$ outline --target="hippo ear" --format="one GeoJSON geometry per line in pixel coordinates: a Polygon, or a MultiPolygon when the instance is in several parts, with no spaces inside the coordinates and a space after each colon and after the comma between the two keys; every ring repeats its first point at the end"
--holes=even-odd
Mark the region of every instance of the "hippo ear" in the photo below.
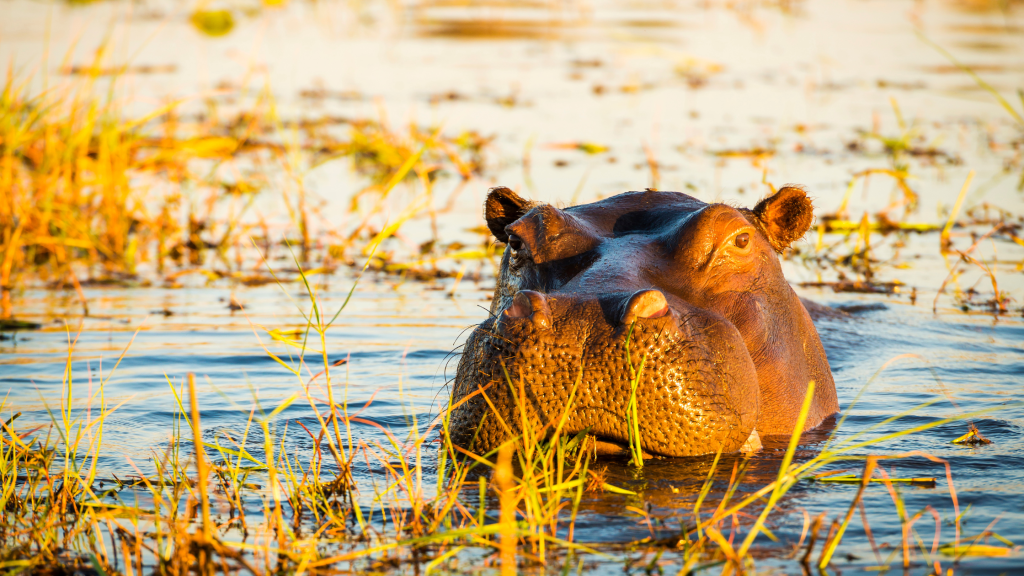
{"type": "Polygon", "coordinates": [[[485,204],[485,216],[488,228],[499,241],[507,244],[508,236],[504,228],[519,219],[532,207],[532,202],[522,198],[507,187],[496,187],[490,189],[485,204]]]}
{"type": "Polygon", "coordinates": [[[803,237],[810,227],[813,221],[813,205],[803,189],[793,186],[785,186],[774,194],[760,201],[752,211],[754,215],[760,223],[769,241],[775,250],[780,253],[793,242],[803,237]]]}

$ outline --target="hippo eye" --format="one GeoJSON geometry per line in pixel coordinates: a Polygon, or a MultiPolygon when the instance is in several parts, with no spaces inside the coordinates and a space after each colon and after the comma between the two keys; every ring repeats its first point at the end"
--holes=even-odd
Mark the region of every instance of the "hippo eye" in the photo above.
{"type": "Polygon", "coordinates": [[[743,233],[736,236],[734,240],[735,245],[739,248],[744,248],[748,245],[750,237],[748,233],[743,233]]]}

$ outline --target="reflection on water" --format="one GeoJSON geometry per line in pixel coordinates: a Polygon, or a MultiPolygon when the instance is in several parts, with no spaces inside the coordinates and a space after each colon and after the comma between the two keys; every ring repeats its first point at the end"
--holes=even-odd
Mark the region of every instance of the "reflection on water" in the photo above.
{"type": "MultiPolygon", "coordinates": [[[[545,202],[585,201],[651,185],[688,192],[703,200],[751,205],[766,191],[763,181],[806,183],[823,215],[847,204],[852,221],[898,204],[904,196],[883,174],[849,184],[852,174],[891,165],[886,143],[905,137],[919,153],[902,156],[919,199],[909,221],[943,224],[970,169],[978,174],[963,211],[985,205],[1021,215],[1021,132],[988,94],[915,36],[915,28],[950,50],[1005,94],[1024,84],[1019,2],[810,2],[684,3],[582,2],[492,3],[466,8],[457,2],[422,2],[398,12],[374,4],[306,3],[245,15],[219,40],[200,37],[177,5],[156,3],[133,14],[127,4],[100,3],[78,8],[11,0],[0,23],[0,60],[36,67],[45,55],[46,18],[54,38],[44,69],[58,71],[65,37],[82,32],[68,62],[86,62],[111,20],[124,42],[113,65],[129,66],[131,89],[141,103],[192,94],[248,73],[261,73],[281,99],[282,114],[375,118],[381,113],[494,135],[491,164],[436,221],[445,240],[475,242],[483,190],[499,182],[545,202]]],[[[875,280],[903,282],[904,290],[892,295],[854,295],[807,288],[802,296],[850,308],[851,318],[824,320],[819,326],[844,408],[886,360],[908,353],[876,379],[836,433],[839,441],[876,425],[880,435],[983,409],[1010,406],[974,419],[992,444],[971,449],[948,443],[966,431],[965,423],[947,424],[870,449],[890,456],[920,449],[950,462],[967,534],[977,534],[998,518],[995,530],[1016,543],[1024,543],[1024,410],[1019,406],[1024,360],[1022,248],[1005,235],[978,248],[1011,298],[1013,317],[959,312],[953,289],[991,292],[986,274],[966,265],[931,312],[932,300],[956,259],[940,256],[938,234],[872,235],[875,280]],[[936,402],[890,424],[885,420],[927,402],[936,402]]],[[[181,287],[85,287],[91,315],[83,320],[75,293],[30,288],[17,296],[17,316],[44,324],[44,329],[0,340],[0,390],[25,421],[47,421],[46,408],[59,404],[69,339],[78,339],[70,359],[79,406],[103,378],[108,404],[125,401],[105,427],[103,470],[123,476],[166,447],[176,402],[170,390],[190,372],[197,374],[206,437],[239,432],[255,400],[270,409],[299,390],[299,383],[262,349],[294,360],[295,348],[270,337],[268,330],[300,327],[307,306],[295,284],[252,286],[182,276],[181,287]]],[[[426,428],[445,400],[465,330],[485,318],[492,281],[485,263],[480,281],[441,279],[434,286],[381,275],[364,280],[328,335],[328,360],[343,364],[346,401],[400,438],[426,428]]],[[[648,523],[625,506],[646,510],[667,529],[684,521],[710,467],[708,459],[651,461],[638,475],[618,461],[608,461],[608,481],[640,495],[586,494],[575,534],[579,541],[620,544],[650,536],[648,523]]],[[[770,530],[786,545],[800,541],[805,519],[826,511],[828,520],[845,512],[857,486],[805,482],[792,490],[770,530]]],[[[945,535],[953,512],[943,467],[916,456],[883,463],[891,477],[936,476],[936,488],[904,487],[901,492],[911,513],[932,505],[941,515],[945,535]]],[[[343,222],[359,176],[330,163],[307,171],[308,190],[326,201],[318,225],[322,231],[343,222]]],[[[884,486],[869,486],[865,499],[868,520],[885,556],[900,542],[900,521],[884,486]]],[[[770,441],[751,460],[743,490],[753,490],[776,474],[783,447],[770,441]]],[[[876,562],[866,534],[856,520],[844,537],[843,572],[876,562]]],[[[844,264],[822,269],[798,256],[784,264],[793,283],[835,280],[844,264]]],[[[340,308],[352,279],[340,271],[320,293],[328,310],[340,308]]],[[[971,573],[998,573],[1016,568],[1020,559],[971,559],[971,573]]],[[[431,226],[413,222],[391,249],[419,245],[431,226]]],[[[724,458],[708,505],[717,505],[737,459],[724,458]]],[[[979,220],[974,227],[954,230],[953,242],[962,249],[992,226],[979,220]]],[[[313,419],[309,408],[296,404],[279,414],[278,426],[313,419]]],[[[312,450],[310,438],[290,427],[285,442],[301,455],[312,450]]],[[[378,428],[356,425],[355,441],[384,442],[378,428]]],[[[844,243],[843,236],[814,233],[803,247],[844,243]]],[[[287,211],[267,197],[261,210],[284,221],[287,211]]],[[[801,458],[823,446],[821,435],[805,438],[801,458]]],[[[595,564],[597,571],[621,573],[620,563],[595,564]]],[[[380,470],[357,468],[357,480],[368,480],[380,470]]],[[[396,193],[394,215],[408,198],[396,193]]],[[[262,450],[258,430],[251,451],[262,450]]]]}
{"type": "MultiPolygon", "coordinates": [[[[877,455],[923,450],[951,463],[961,511],[971,506],[964,523],[965,533],[977,533],[998,516],[997,532],[1014,541],[1024,538],[1020,508],[1024,503],[1024,409],[1020,405],[1020,374],[1024,373],[1024,322],[980,316],[932,315],[921,308],[889,300],[888,305],[849,307],[861,311],[847,319],[826,320],[818,325],[834,372],[842,406],[847,406],[870,376],[888,359],[904,353],[918,356],[896,362],[874,382],[836,434],[837,442],[879,424],[874,437],[989,407],[1014,406],[973,420],[993,444],[972,449],[949,444],[967,428],[963,423],[947,424],[870,449],[877,455]],[[935,403],[888,425],[884,420],[927,402],[935,403]]],[[[240,290],[246,312],[233,314],[222,301],[228,291],[213,288],[97,290],[97,312],[108,318],[87,320],[71,360],[79,399],[102,378],[109,378],[105,393],[109,405],[127,401],[105,424],[103,469],[121,477],[133,473],[128,457],[138,465],[166,447],[176,404],[166,379],[179,384],[186,373],[195,372],[201,381],[204,435],[212,441],[241,437],[254,397],[267,411],[301,388],[297,380],[266,355],[259,342],[286,358],[291,348],[269,338],[262,326],[294,326],[299,316],[284,293],[274,286],[240,290]],[[111,369],[136,328],[141,330],[114,374],[111,369]],[[158,303],[175,311],[173,317],[146,314],[158,303]]],[[[329,332],[328,361],[346,360],[343,390],[350,407],[371,403],[360,415],[404,438],[414,427],[423,432],[448,396],[444,386],[458,360],[450,354],[464,329],[486,317],[487,291],[465,284],[454,297],[410,283],[394,291],[385,284],[367,281],[357,291],[351,306],[329,332]]],[[[650,536],[648,523],[624,507],[644,508],[668,533],[691,520],[692,504],[709,470],[710,459],[652,460],[639,474],[615,459],[605,462],[608,483],[637,491],[639,496],[587,494],[582,502],[575,536],[579,541],[618,544],[650,536]]],[[[63,326],[54,325],[0,344],[0,380],[26,421],[46,421],[44,405],[58,403],[68,337],[63,326]]],[[[803,514],[842,514],[856,490],[856,485],[802,483],[789,492],[771,530],[784,542],[797,543],[804,528],[803,514]]],[[[948,520],[952,512],[943,467],[916,456],[883,462],[891,477],[937,477],[936,488],[902,487],[908,510],[932,505],[948,520]]],[[[867,514],[876,539],[896,545],[901,524],[884,486],[872,486],[866,495],[867,514]]],[[[766,438],[765,450],[753,456],[738,496],[744,496],[775,478],[786,440],[766,438]]],[[[289,451],[306,455],[312,448],[310,438],[293,424],[315,424],[308,407],[296,404],[281,413],[277,424],[293,423],[284,440],[289,451]]],[[[725,457],[721,463],[705,509],[717,507],[739,458],[725,457]]],[[[847,533],[843,549],[868,562],[872,549],[856,523],[847,533]]],[[[796,459],[813,457],[832,430],[827,426],[805,438],[796,459]]],[[[41,291],[28,301],[35,311],[59,315],[49,294],[41,291]]],[[[357,425],[352,429],[355,441],[383,442],[379,429],[357,425]]],[[[1006,569],[1008,560],[988,559],[971,564],[983,572],[1006,569]]],[[[324,293],[326,308],[340,305],[347,291],[338,288],[324,293]]],[[[381,471],[371,466],[356,469],[357,480],[368,482],[381,471]]],[[[878,298],[856,296],[832,301],[845,304],[878,302],[878,298]]],[[[263,437],[250,431],[251,453],[259,455],[263,437]]],[[[433,470],[434,452],[427,451],[427,470],[433,470]]]]}

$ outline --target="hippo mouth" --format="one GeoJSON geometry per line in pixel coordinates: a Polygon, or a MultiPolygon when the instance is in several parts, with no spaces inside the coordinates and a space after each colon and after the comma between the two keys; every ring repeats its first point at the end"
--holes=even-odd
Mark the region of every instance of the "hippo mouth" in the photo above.
{"type": "Polygon", "coordinates": [[[481,452],[489,451],[528,428],[534,433],[551,434],[559,421],[565,435],[587,431],[597,454],[625,453],[630,440],[626,411],[635,392],[641,448],[648,455],[689,456],[707,453],[710,445],[732,452],[741,449],[755,428],[758,404],[757,377],[752,361],[736,329],[722,317],[668,299],[660,290],[648,289],[631,294],[608,294],[584,300],[573,295],[547,295],[534,291],[518,291],[509,309],[483,323],[470,338],[456,378],[456,397],[483,390],[453,414],[452,429],[465,432],[455,441],[481,452]]]}

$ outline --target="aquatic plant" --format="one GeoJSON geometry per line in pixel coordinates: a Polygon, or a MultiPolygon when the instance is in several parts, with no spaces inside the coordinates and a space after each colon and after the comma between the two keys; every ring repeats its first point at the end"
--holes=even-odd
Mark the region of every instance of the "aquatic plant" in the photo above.
{"type": "Polygon", "coordinates": [[[9,70],[0,97],[0,188],[5,191],[0,207],[0,319],[12,316],[11,291],[34,280],[76,289],[88,315],[88,305],[81,286],[86,279],[117,282],[136,281],[142,264],[171,282],[188,271],[206,267],[215,277],[255,283],[244,271],[251,230],[262,230],[265,248],[273,242],[262,213],[254,208],[258,196],[283,203],[288,220],[278,240],[294,241],[306,261],[316,240],[336,260],[347,261],[349,252],[392,237],[405,222],[422,217],[436,218],[435,186],[444,172],[465,180],[481,174],[488,138],[468,131],[449,138],[439,128],[425,129],[414,124],[396,130],[377,120],[352,120],[347,136],[338,137],[320,122],[288,122],[279,118],[269,90],[206,96],[207,113],[188,123],[178,110],[188,99],[172,102],[140,117],[129,117],[115,87],[126,66],[104,66],[106,55],[101,47],[93,63],[62,84],[34,94],[30,88],[32,78],[9,70]],[[303,180],[308,171],[335,159],[349,159],[370,181],[353,195],[352,212],[358,216],[352,230],[310,230],[318,218],[303,180]],[[399,184],[418,192],[399,218],[374,231],[374,222],[385,220],[386,199],[399,184]],[[236,113],[224,114],[217,98],[240,97],[246,103],[236,113]],[[296,141],[281,134],[296,129],[303,137],[296,141]],[[167,262],[177,265],[178,271],[166,271],[167,262]],[[101,93],[99,77],[110,86],[101,93]]]}
{"type": "MultiPolygon", "coordinates": [[[[589,490],[623,494],[623,507],[650,527],[651,536],[623,548],[674,562],[684,574],[720,567],[723,574],[756,570],[765,552],[754,548],[761,535],[777,540],[769,526],[793,487],[802,482],[840,480],[859,484],[848,510],[834,521],[823,540],[819,534],[824,516],[805,518],[800,540],[768,554],[826,568],[841,549],[844,534],[869,483],[882,483],[891,496],[900,524],[898,558],[875,556],[879,567],[923,561],[937,573],[970,555],[1012,554],[1015,547],[990,528],[976,535],[962,534],[959,505],[948,462],[918,451],[877,456],[873,450],[902,437],[1005,407],[1000,406],[893,431],[893,424],[921,407],[891,417],[859,432],[841,437],[842,424],[875,378],[905,354],[884,364],[855,398],[825,444],[812,456],[797,453],[802,437],[792,435],[772,480],[753,486],[747,477],[751,456],[736,457],[722,489],[722,454],[715,455],[689,515],[681,516],[678,529],[651,515],[640,492],[608,483],[605,471],[595,470],[586,432],[568,438],[561,432],[581,379],[577,377],[561,420],[536,429],[525,416],[523,378],[510,374],[488,386],[508,386],[519,407],[519,434],[490,454],[479,454],[449,442],[451,403],[429,422],[419,422],[414,411],[408,436],[399,437],[369,417],[373,399],[358,408],[348,405],[348,380],[327,354],[329,329],[348,304],[352,291],[333,316],[325,309],[317,287],[306,273],[300,272],[307,299],[293,302],[307,322],[288,354],[265,352],[295,378],[296,392],[269,410],[257,396],[249,406],[237,406],[241,428],[203,429],[194,376],[167,383],[178,404],[170,439],[147,463],[126,460],[138,474],[120,478],[100,466],[105,422],[122,406],[109,405],[104,392],[115,368],[95,383],[90,378],[85,396],[68,354],[59,406],[48,408],[52,421],[19,426],[17,413],[4,420],[0,434],[0,566],[12,571],[93,570],[99,573],[334,573],[340,570],[388,572],[458,570],[468,562],[491,566],[506,574],[582,562],[586,557],[615,559],[618,547],[580,542],[574,528],[589,490]],[[953,513],[947,518],[934,507],[910,514],[897,487],[900,482],[878,467],[880,460],[924,457],[943,467],[953,513]],[[930,547],[914,526],[930,510],[937,528],[930,547]],[[354,425],[377,427],[386,442],[356,440],[354,425]],[[284,441],[291,433],[310,437],[308,450],[284,441]],[[285,411],[303,401],[310,407],[301,417],[285,411]],[[944,523],[953,521],[953,537],[941,537],[944,523]],[[859,476],[849,474],[849,464],[865,463],[859,476]],[[357,482],[354,469],[372,471],[357,482]]],[[[796,430],[801,428],[815,387],[811,383],[796,430]]],[[[69,353],[78,339],[68,330],[69,353]]],[[[864,531],[872,530],[862,509],[864,531]]]]}

